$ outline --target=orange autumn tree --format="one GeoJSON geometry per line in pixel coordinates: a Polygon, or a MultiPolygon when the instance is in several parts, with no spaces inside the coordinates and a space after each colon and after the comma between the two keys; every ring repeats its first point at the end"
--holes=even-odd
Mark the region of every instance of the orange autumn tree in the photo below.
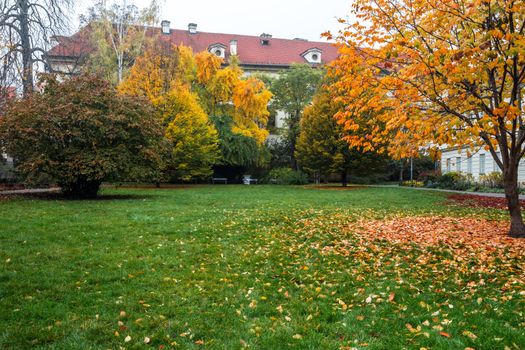
{"type": "Polygon", "coordinates": [[[346,140],[354,147],[387,152],[398,157],[410,155],[422,147],[441,145],[465,147],[472,151],[482,146],[488,150],[503,173],[506,197],[511,219],[510,236],[525,237],[525,227],[520,211],[518,187],[518,165],[525,152],[525,112],[523,103],[525,71],[525,1],[514,0],[353,0],[352,14],[357,20],[351,23],[339,34],[340,57],[332,66],[331,73],[338,81],[330,87],[332,93],[346,108],[336,116],[349,133],[346,140]],[[383,146],[385,139],[389,142],[387,147],[383,146]]]}
{"type": "Polygon", "coordinates": [[[169,43],[161,42],[147,49],[143,55],[137,59],[135,65],[131,68],[129,76],[118,88],[121,93],[149,98],[156,108],[158,116],[165,127],[165,137],[171,142],[170,155],[168,161],[168,171],[173,178],[187,181],[197,178],[206,178],[212,174],[212,166],[219,160],[218,133],[201,106],[197,94],[191,90],[194,77],[195,65],[191,49],[183,46],[174,47],[169,43]]]}

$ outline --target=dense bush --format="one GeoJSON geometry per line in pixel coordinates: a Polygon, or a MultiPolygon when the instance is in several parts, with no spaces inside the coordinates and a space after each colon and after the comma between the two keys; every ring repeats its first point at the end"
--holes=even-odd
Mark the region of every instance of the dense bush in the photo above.
{"type": "Polygon", "coordinates": [[[480,176],[479,181],[479,183],[483,186],[490,188],[504,188],[504,184],[503,175],[501,172],[491,172],[491,173],[484,175],[480,176]]]}
{"type": "Polygon", "coordinates": [[[468,189],[474,185],[474,177],[470,174],[466,174],[459,172],[449,172],[444,174],[437,178],[435,183],[433,187],[456,190],[461,190],[463,191],[468,189]]]}
{"type": "Polygon", "coordinates": [[[308,183],[308,178],[306,174],[300,171],[295,171],[290,168],[276,168],[271,170],[267,176],[266,182],[282,185],[300,185],[308,183]]]}
{"type": "Polygon", "coordinates": [[[146,180],[156,176],[161,163],[160,151],[163,139],[162,128],[148,102],[134,98],[120,95],[107,83],[93,76],[82,75],[60,82],[53,76],[45,76],[42,82],[43,89],[42,93],[35,93],[9,106],[5,118],[0,119],[0,137],[5,147],[6,152],[16,159],[16,170],[29,182],[39,181],[43,176],[58,184],[67,196],[88,198],[96,196],[102,181],[112,179],[129,179],[146,180]]]}
{"type": "Polygon", "coordinates": [[[420,181],[412,180],[413,181],[407,180],[409,181],[404,181],[400,184],[401,186],[410,187],[424,187],[424,182],[420,181]]]}

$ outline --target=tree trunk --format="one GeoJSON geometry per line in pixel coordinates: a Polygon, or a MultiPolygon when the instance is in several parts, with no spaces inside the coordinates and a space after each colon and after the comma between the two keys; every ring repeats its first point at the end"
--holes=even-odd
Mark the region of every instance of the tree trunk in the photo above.
{"type": "Polygon", "coordinates": [[[345,170],[343,170],[341,174],[341,179],[342,187],[347,187],[347,171],[345,170]]]}
{"type": "Polygon", "coordinates": [[[517,173],[518,171],[517,166],[510,166],[505,173],[504,178],[505,195],[506,197],[511,220],[511,224],[509,232],[509,236],[514,237],[525,237],[525,226],[523,222],[520,207],[519,194],[517,178],[517,173]]]}
{"type": "Polygon", "coordinates": [[[300,121],[301,111],[295,111],[294,115],[290,117],[289,129],[290,135],[290,156],[291,168],[295,171],[299,170],[296,158],[295,159],[295,154],[297,139],[299,135],[299,125],[300,121]]]}
{"type": "Polygon", "coordinates": [[[404,164],[404,161],[402,160],[400,160],[400,166],[399,179],[399,183],[402,183],[403,181],[404,164]]]}
{"type": "Polygon", "coordinates": [[[295,156],[296,142],[295,137],[291,140],[290,145],[290,165],[293,170],[296,171],[298,170],[298,165],[295,156]]]}
{"type": "Polygon", "coordinates": [[[29,8],[27,0],[18,0],[18,4],[20,12],[19,19],[20,17],[20,42],[22,54],[22,66],[23,66],[22,77],[23,93],[25,97],[33,91],[33,73],[32,50],[29,32],[28,12],[29,8]]]}
{"type": "Polygon", "coordinates": [[[61,186],[64,196],[69,198],[76,199],[93,199],[97,197],[100,187],[102,181],[92,180],[88,180],[84,178],[79,178],[73,183],[69,183],[61,186]]]}

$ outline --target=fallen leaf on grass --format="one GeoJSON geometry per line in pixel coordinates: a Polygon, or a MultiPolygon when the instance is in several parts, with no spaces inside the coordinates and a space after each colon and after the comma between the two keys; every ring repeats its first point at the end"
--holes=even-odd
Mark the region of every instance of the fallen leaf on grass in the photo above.
{"type": "Polygon", "coordinates": [[[464,330],[462,333],[463,335],[468,337],[472,339],[476,339],[478,337],[475,334],[467,330],[464,330]]]}
{"type": "Polygon", "coordinates": [[[395,293],[393,292],[391,292],[388,299],[391,303],[393,301],[395,297],[395,293]]]}

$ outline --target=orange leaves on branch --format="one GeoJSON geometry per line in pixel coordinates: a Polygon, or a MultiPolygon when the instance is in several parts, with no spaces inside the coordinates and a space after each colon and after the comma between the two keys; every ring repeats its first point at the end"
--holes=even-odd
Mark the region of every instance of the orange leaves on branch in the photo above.
{"type": "Polygon", "coordinates": [[[525,68],[525,39],[524,24],[525,3],[504,1],[502,6],[495,7],[477,0],[465,0],[460,7],[455,2],[431,0],[403,2],[402,7],[396,2],[381,0],[371,2],[364,0],[355,0],[352,9],[356,21],[340,32],[338,37],[340,56],[330,67],[330,74],[337,81],[329,86],[333,97],[345,104],[345,111],[337,116],[350,135],[347,140],[354,147],[374,149],[379,141],[388,142],[387,152],[396,157],[403,157],[422,147],[445,144],[459,146],[478,143],[515,145],[510,141],[519,131],[513,122],[524,115],[523,106],[517,104],[521,82],[509,77],[520,75],[525,68]],[[514,23],[504,23],[496,18],[508,18],[514,23]],[[485,23],[481,27],[476,23],[485,23]]]}
{"type": "Polygon", "coordinates": [[[197,79],[200,84],[208,84],[210,81],[217,73],[220,70],[223,59],[206,51],[195,54],[195,60],[197,68],[197,79]]]}

